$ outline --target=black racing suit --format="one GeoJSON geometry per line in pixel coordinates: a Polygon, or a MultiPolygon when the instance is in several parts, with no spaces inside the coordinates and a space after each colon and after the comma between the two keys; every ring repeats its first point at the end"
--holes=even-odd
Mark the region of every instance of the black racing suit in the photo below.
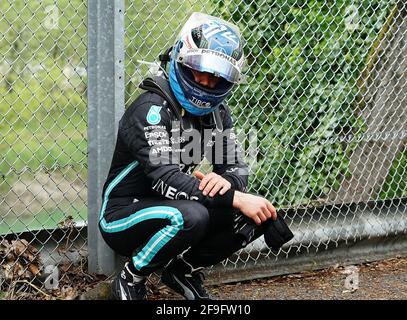
{"type": "Polygon", "coordinates": [[[195,267],[209,266],[218,263],[242,247],[242,240],[233,232],[233,218],[238,211],[232,207],[233,198],[235,190],[244,191],[248,181],[248,168],[241,158],[233,131],[230,110],[222,104],[219,108],[224,132],[216,131],[213,115],[198,117],[184,111],[183,122],[195,130],[183,130],[186,126],[181,126],[173,111],[162,97],[153,92],[143,92],[128,108],[120,121],[116,145],[109,173],[103,189],[103,200],[99,224],[100,230],[107,244],[115,251],[124,256],[131,257],[136,270],[141,274],[147,275],[168,263],[173,258],[182,253],[185,260],[195,267]],[[204,196],[198,188],[200,181],[191,174],[193,170],[205,156],[213,166],[213,171],[231,182],[232,188],[223,195],[204,196]]]}

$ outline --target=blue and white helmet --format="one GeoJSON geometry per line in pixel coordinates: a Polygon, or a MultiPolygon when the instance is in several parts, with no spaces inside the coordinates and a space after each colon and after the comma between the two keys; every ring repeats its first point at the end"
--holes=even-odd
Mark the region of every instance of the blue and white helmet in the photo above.
{"type": "Polygon", "coordinates": [[[244,57],[240,32],[236,26],[224,20],[204,14],[195,12],[191,16],[182,29],[176,40],[171,53],[169,72],[169,84],[180,105],[191,114],[199,116],[207,114],[215,110],[231,92],[234,85],[242,82],[242,68],[244,64],[244,57]],[[203,72],[207,72],[222,78],[213,89],[201,85],[195,82],[191,69],[203,72]]]}

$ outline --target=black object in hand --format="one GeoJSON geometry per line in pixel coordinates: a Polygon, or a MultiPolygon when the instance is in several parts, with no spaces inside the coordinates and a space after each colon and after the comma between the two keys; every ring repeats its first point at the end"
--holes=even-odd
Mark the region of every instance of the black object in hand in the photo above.
{"type": "Polygon", "coordinates": [[[261,224],[264,231],[264,238],[266,243],[270,248],[274,250],[278,250],[281,246],[291,240],[294,236],[292,232],[284,220],[281,216],[277,214],[277,220],[269,219],[261,224]]]}
{"type": "Polygon", "coordinates": [[[236,216],[234,220],[235,223],[234,226],[235,233],[243,237],[244,240],[243,245],[244,246],[263,234],[266,243],[273,251],[277,251],[286,243],[291,240],[294,236],[286,223],[282,217],[278,213],[276,221],[271,218],[264,222],[260,226],[256,225],[254,221],[246,216],[245,216],[239,212],[236,216]]]}

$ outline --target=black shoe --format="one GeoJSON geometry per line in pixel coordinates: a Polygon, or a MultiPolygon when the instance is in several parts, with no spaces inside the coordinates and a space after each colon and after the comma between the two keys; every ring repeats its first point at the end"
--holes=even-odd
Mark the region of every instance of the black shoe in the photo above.
{"type": "Polygon", "coordinates": [[[170,288],[183,296],[188,300],[211,300],[213,299],[203,286],[204,275],[201,271],[197,271],[190,273],[185,273],[183,269],[178,269],[173,266],[163,270],[161,277],[161,281],[170,288]]]}
{"type": "Polygon", "coordinates": [[[145,300],[147,293],[145,285],[145,278],[142,279],[135,283],[133,276],[129,271],[126,264],[125,268],[124,268],[113,282],[112,285],[112,291],[113,297],[117,300],[145,300]]]}

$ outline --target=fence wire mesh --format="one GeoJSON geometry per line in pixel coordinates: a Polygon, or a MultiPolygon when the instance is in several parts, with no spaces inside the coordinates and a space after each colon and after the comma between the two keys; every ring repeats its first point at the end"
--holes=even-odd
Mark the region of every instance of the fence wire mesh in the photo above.
{"type": "MultiPolygon", "coordinates": [[[[1,176],[0,187],[0,287],[11,298],[31,288],[29,284],[38,286],[37,280],[57,271],[56,266],[67,271],[72,265],[72,256],[82,256],[86,238],[81,234],[86,222],[86,173],[87,169],[86,112],[86,14],[87,6],[85,1],[76,0],[52,1],[18,1],[0,1],[0,115],[0,148],[1,152],[0,167],[1,176]]],[[[61,276],[61,284],[65,279],[61,276]]]]}
{"type": "Polygon", "coordinates": [[[156,61],[159,54],[172,45],[179,28],[193,11],[201,11],[221,17],[238,25],[245,39],[246,69],[247,83],[236,89],[228,102],[232,110],[236,126],[246,132],[255,129],[257,136],[256,166],[251,172],[250,191],[265,195],[278,209],[286,208],[286,217],[296,230],[295,244],[283,249],[276,255],[264,248],[264,243],[254,243],[222,263],[224,267],[239,268],[258,261],[262,257],[277,259],[288,256],[289,252],[338,246],[340,242],[407,231],[406,219],[389,209],[395,203],[391,200],[406,197],[406,106],[407,99],[405,94],[407,57],[406,3],[402,1],[270,1],[183,1],[162,2],[144,1],[128,2],[126,12],[126,104],[130,103],[139,93],[137,86],[148,72],[153,72],[154,68],[147,69],[140,61],[156,61]],[[369,214],[363,214],[363,204],[369,204],[369,214]]]}
{"type": "MultiPolygon", "coordinates": [[[[407,172],[407,107],[407,4],[403,1],[364,0],[316,1],[285,0],[225,1],[138,0],[125,2],[125,102],[128,106],[139,93],[138,84],[151,71],[151,65],[143,63],[157,61],[158,55],[173,44],[177,32],[192,12],[199,11],[219,16],[238,25],[245,39],[246,69],[247,83],[237,88],[228,100],[237,129],[255,130],[257,137],[256,165],[252,168],[250,191],[264,195],[283,213],[295,233],[294,241],[276,254],[266,249],[261,238],[222,263],[224,268],[238,269],[265,259],[275,261],[301,251],[323,250],[361,239],[407,233],[405,207],[407,172]]],[[[3,288],[18,278],[33,281],[36,272],[33,261],[45,253],[53,264],[59,264],[54,253],[64,247],[68,264],[73,258],[66,252],[82,252],[86,241],[80,231],[86,223],[86,100],[86,1],[62,0],[55,1],[2,1],[0,5],[0,48],[3,58],[0,64],[1,151],[0,214],[0,255],[2,270],[0,284],[3,288]],[[52,242],[55,228],[63,231],[53,252],[47,252],[47,243],[52,242]],[[27,246],[35,243],[36,251],[27,259],[27,246]],[[31,231],[31,239],[23,244],[23,232],[31,231]]]]}

